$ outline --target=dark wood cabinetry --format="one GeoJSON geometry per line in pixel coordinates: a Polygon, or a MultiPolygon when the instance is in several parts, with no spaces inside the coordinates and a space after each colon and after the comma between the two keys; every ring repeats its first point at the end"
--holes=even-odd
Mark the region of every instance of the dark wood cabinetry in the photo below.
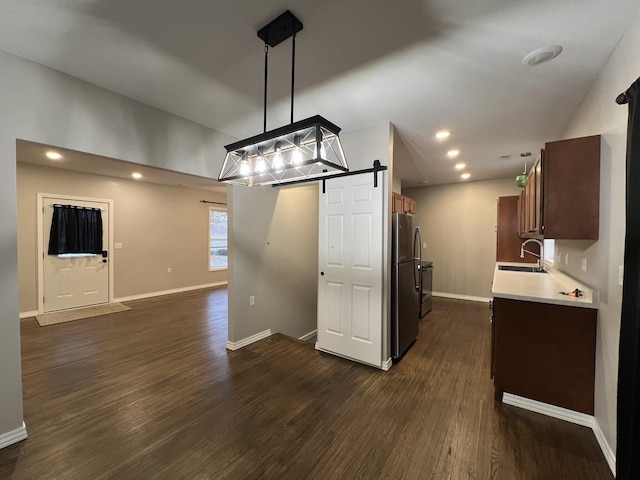
{"type": "Polygon", "coordinates": [[[498,298],[493,299],[492,343],[492,372],[497,398],[501,399],[502,393],[506,392],[590,415],[594,414],[594,389],[597,310],[593,309],[498,298]]]}
{"type": "MultiPolygon", "coordinates": [[[[499,197],[497,202],[496,255],[496,261],[507,262],[519,262],[534,263],[539,260],[534,256],[526,252],[524,259],[519,257],[522,240],[519,235],[520,230],[519,227],[520,216],[518,212],[520,207],[520,198],[517,196],[507,196],[503,197],[499,197]]],[[[540,248],[536,245],[530,245],[529,247],[538,253],[537,249],[540,248]]]]}
{"type": "Polygon", "coordinates": [[[600,142],[600,135],[546,143],[537,161],[528,174],[527,182],[520,197],[520,218],[518,224],[521,237],[541,238],[597,240],[599,227],[600,142]]]}
{"type": "Polygon", "coordinates": [[[544,202],[543,206],[544,234],[546,238],[598,240],[599,229],[600,148],[601,137],[593,136],[546,143],[543,167],[544,185],[544,202]]]}
{"type": "Polygon", "coordinates": [[[393,194],[392,213],[408,213],[415,214],[416,204],[414,200],[410,198],[394,192],[393,194]]]}

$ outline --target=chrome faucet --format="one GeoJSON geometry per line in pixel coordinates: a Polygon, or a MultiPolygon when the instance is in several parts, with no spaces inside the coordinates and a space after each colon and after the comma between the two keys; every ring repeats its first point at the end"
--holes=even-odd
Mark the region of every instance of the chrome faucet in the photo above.
{"type": "Polygon", "coordinates": [[[531,238],[524,241],[521,246],[520,258],[524,258],[524,254],[525,252],[539,258],[538,267],[538,271],[544,271],[544,247],[543,242],[537,239],[531,238]],[[528,242],[536,242],[540,247],[540,253],[538,254],[524,248],[528,242]]]}

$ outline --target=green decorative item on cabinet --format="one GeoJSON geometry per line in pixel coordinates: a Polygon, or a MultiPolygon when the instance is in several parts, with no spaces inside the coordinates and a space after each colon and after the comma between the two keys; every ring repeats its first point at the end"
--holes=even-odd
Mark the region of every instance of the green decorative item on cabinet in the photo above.
{"type": "Polygon", "coordinates": [[[516,183],[518,187],[524,187],[526,184],[527,177],[526,162],[525,163],[525,168],[523,174],[516,176],[516,183]]]}

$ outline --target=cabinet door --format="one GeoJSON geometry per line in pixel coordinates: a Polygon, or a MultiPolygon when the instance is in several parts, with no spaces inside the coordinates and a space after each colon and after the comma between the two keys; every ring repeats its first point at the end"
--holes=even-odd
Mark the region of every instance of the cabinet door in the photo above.
{"type": "Polygon", "coordinates": [[[600,145],[600,135],[592,136],[547,143],[543,160],[542,174],[544,179],[543,199],[543,232],[546,238],[563,239],[579,239],[594,240],[598,239],[599,225],[600,145]]]}
{"type": "Polygon", "coordinates": [[[536,162],[533,169],[533,173],[535,180],[534,193],[535,197],[533,209],[532,233],[538,234],[542,234],[542,207],[543,189],[542,166],[542,158],[544,154],[544,150],[541,150],[541,153],[536,162]]]}
{"type": "Polygon", "coordinates": [[[520,194],[518,199],[517,212],[517,216],[518,220],[517,229],[518,235],[523,236],[525,232],[525,208],[526,204],[524,187],[520,194]]]}
{"type": "Polygon", "coordinates": [[[411,199],[407,197],[403,197],[403,212],[406,213],[410,213],[411,209],[411,199]]]}
{"type": "Polygon", "coordinates": [[[415,214],[416,208],[416,202],[412,199],[410,199],[410,213],[415,214]]]}
{"type": "Polygon", "coordinates": [[[535,198],[534,197],[535,192],[534,185],[535,180],[530,171],[528,176],[526,186],[525,184],[524,197],[525,202],[524,209],[524,232],[527,236],[531,233],[532,229],[533,222],[532,217],[534,213],[533,206],[535,198]]]}
{"type": "Polygon", "coordinates": [[[498,399],[503,391],[591,415],[594,410],[594,392],[597,310],[591,309],[499,298],[493,298],[494,346],[494,385],[498,399]]]}
{"type": "MultiPolygon", "coordinates": [[[[524,259],[519,257],[522,240],[519,236],[518,227],[518,216],[519,196],[498,197],[497,208],[497,228],[496,251],[496,261],[513,262],[537,263],[538,259],[534,256],[526,253],[524,259]]],[[[537,245],[528,245],[533,251],[537,252],[537,245]]]]}
{"type": "Polygon", "coordinates": [[[394,193],[393,194],[393,201],[392,212],[395,213],[403,213],[403,198],[400,194],[394,193]]]}

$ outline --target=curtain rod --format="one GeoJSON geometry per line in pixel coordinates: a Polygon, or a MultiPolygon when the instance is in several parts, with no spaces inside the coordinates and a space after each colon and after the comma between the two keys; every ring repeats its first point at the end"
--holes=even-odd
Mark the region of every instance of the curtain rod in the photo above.
{"type": "Polygon", "coordinates": [[[226,207],[227,203],[222,202],[218,202],[205,200],[200,200],[200,203],[209,204],[225,205],[226,207]]]}
{"type": "Polygon", "coordinates": [[[52,207],[57,207],[68,208],[77,209],[96,210],[101,210],[100,208],[92,207],[79,206],[73,205],[53,204],[52,207]]]}

